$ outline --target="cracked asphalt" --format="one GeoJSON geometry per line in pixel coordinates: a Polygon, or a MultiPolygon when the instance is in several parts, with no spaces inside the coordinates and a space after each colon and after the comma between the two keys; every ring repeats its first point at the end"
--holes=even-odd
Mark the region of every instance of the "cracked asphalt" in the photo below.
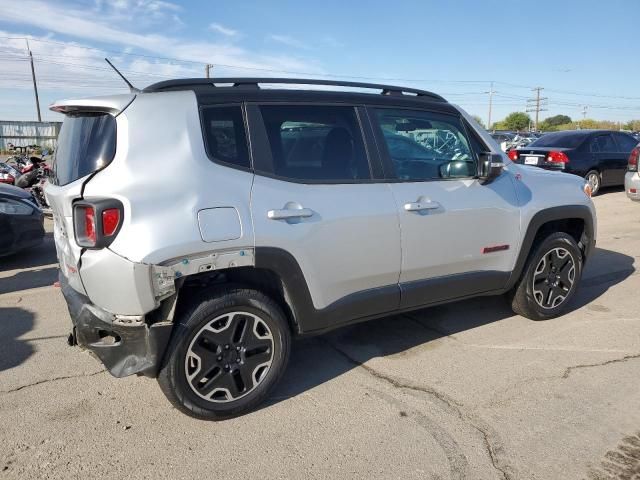
{"type": "Polygon", "coordinates": [[[621,190],[611,190],[596,198],[599,222],[598,248],[585,270],[581,288],[570,313],[552,321],[534,322],[512,314],[501,297],[479,298],[361,324],[295,343],[288,373],[270,401],[259,410],[238,419],[215,423],[194,420],[172,409],[153,380],[134,377],[113,379],[96,360],[78,349],[65,346],[70,321],[60,291],[52,285],[57,277],[53,242],[49,235],[42,246],[25,254],[0,259],[0,479],[99,478],[234,478],[341,479],[345,478],[462,479],[640,479],[640,285],[640,204],[628,201],[621,190]]]}

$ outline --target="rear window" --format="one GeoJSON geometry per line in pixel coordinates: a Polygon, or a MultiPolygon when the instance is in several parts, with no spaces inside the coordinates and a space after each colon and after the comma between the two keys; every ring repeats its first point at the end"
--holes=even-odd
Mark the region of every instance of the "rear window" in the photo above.
{"type": "Polygon", "coordinates": [[[92,113],[77,115],[66,115],[58,139],[52,166],[53,174],[52,183],[59,185],[65,185],[107,166],[112,160],[115,154],[116,144],[116,120],[112,115],[104,113],[92,113]]]}
{"type": "Polygon", "coordinates": [[[243,169],[250,169],[251,166],[241,106],[219,106],[217,107],[207,107],[202,110],[202,120],[207,152],[210,158],[216,162],[243,169]]]}
{"type": "Polygon", "coordinates": [[[582,144],[586,137],[586,134],[578,134],[573,132],[562,133],[558,133],[546,134],[540,138],[529,144],[527,148],[532,147],[548,147],[571,148],[576,148],[582,144]]]}

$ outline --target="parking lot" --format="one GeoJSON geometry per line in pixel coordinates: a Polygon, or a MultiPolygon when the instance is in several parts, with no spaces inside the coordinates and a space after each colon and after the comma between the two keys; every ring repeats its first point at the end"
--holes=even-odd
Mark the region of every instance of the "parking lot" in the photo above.
{"type": "Polygon", "coordinates": [[[595,199],[599,219],[598,247],[584,273],[582,286],[571,313],[551,321],[535,322],[513,315],[501,297],[484,297],[366,323],[296,342],[288,372],[268,404],[250,415],[218,423],[196,421],[172,409],[153,380],[134,377],[119,380],[111,377],[98,362],[81,350],[65,345],[70,322],[62,296],[53,284],[57,277],[54,245],[50,233],[39,248],[0,261],[0,478],[292,478],[394,478],[475,479],[636,478],[640,471],[640,320],[639,309],[640,279],[636,270],[640,255],[640,205],[630,202],[620,190],[606,191],[595,199]]]}

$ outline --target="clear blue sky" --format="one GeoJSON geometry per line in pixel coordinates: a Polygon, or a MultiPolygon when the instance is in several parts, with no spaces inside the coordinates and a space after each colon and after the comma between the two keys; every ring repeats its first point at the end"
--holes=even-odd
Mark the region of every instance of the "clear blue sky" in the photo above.
{"type": "Polygon", "coordinates": [[[140,86],[175,76],[202,76],[205,62],[213,63],[215,75],[352,76],[431,89],[487,120],[489,81],[495,81],[494,122],[513,110],[523,110],[531,87],[542,86],[549,105],[541,117],[561,113],[580,119],[583,105],[588,105],[587,117],[623,121],[640,117],[638,43],[640,0],[578,0],[499,1],[495,0],[363,2],[328,0],[322,2],[286,1],[218,1],[204,0],[187,2],[152,0],[0,0],[0,109],[0,119],[32,119],[35,115],[24,37],[29,36],[38,75],[45,119],[58,117],[45,109],[55,98],[123,92],[118,79],[104,68],[103,49],[140,86]]]}

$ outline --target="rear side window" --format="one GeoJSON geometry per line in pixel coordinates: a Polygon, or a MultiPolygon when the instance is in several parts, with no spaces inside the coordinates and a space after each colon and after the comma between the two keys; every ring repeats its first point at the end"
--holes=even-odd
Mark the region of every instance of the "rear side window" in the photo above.
{"type": "Polygon", "coordinates": [[[601,135],[594,137],[591,141],[591,152],[597,153],[600,152],[614,152],[618,151],[618,147],[615,144],[610,134],[605,135],[601,135]]]}
{"type": "Polygon", "coordinates": [[[202,110],[202,119],[206,149],[209,157],[216,162],[249,170],[251,166],[241,106],[226,106],[224,107],[207,107],[202,110]]]}
{"type": "Polygon", "coordinates": [[[273,159],[273,172],[276,176],[299,181],[326,182],[349,182],[370,178],[370,172],[359,124],[354,109],[350,107],[304,105],[306,106],[261,106],[260,108],[273,159]]]}
{"type": "Polygon", "coordinates": [[[622,133],[614,133],[615,138],[618,145],[618,151],[626,153],[630,153],[635,147],[638,143],[636,139],[630,135],[622,133]]]}
{"type": "Polygon", "coordinates": [[[66,115],[58,139],[53,161],[52,169],[53,173],[52,182],[58,185],[65,185],[107,166],[112,160],[115,154],[116,144],[116,120],[112,115],[105,113],[87,113],[79,115],[66,115]]]}

